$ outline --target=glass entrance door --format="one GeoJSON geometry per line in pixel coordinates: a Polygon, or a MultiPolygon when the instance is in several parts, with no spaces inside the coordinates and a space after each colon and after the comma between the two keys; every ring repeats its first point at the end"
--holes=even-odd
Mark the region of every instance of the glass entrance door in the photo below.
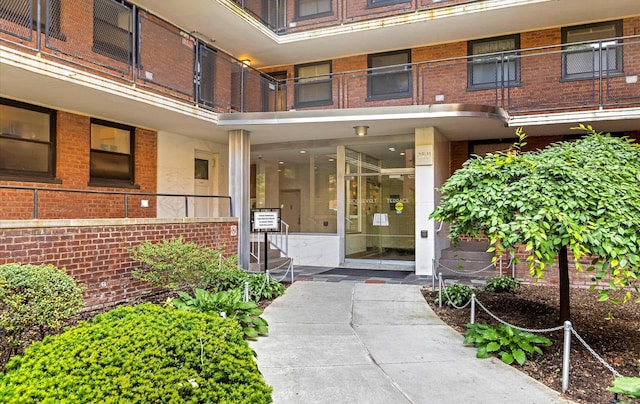
{"type": "Polygon", "coordinates": [[[381,173],[345,174],[346,195],[345,208],[345,258],[351,260],[367,260],[382,263],[392,261],[415,261],[415,177],[413,169],[380,169],[381,173]]]}

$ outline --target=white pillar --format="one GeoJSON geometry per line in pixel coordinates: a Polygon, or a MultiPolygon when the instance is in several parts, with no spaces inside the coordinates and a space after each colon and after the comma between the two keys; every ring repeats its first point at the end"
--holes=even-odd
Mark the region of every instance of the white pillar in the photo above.
{"type": "Polygon", "coordinates": [[[439,259],[440,252],[447,239],[445,231],[436,234],[437,226],[434,220],[428,218],[439,202],[439,196],[435,189],[442,185],[448,176],[449,158],[449,142],[433,127],[416,128],[415,133],[416,204],[415,223],[416,251],[416,275],[431,275],[433,270],[433,261],[439,259]],[[426,230],[426,237],[423,235],[426,230]]]}
{"type": "Polygon", "coordinates": [[[233,215],[238,218],[238,251],[239,265],[245,269],[249,269],[250,237],[250,194],[249,190],[250,182],[250,135],[248,131],[242,130],[232,130],[228,132],[229,138],[229,191],[232,201],[233,215]]]}

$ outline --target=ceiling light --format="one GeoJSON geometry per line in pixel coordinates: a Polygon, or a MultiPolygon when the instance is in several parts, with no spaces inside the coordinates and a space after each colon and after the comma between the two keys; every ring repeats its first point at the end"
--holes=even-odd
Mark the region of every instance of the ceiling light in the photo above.
{"type": "Polygon", "coordinates": [[[389,147],[388,150],[392,152],[395,152],[396,149],[393,147],[389,147]]]}
{"type": "Polygon", "coordinates": [[[370,127],[368,126],[356,126],[354,127],[355,131],[355,134],[360,137],[367,135],[367,129],[370,127]]]}

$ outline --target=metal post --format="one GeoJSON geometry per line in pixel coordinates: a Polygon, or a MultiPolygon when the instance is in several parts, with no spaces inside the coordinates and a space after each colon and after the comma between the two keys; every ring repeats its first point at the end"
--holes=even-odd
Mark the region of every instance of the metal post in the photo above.
{"type": "Polygon", "coordinates": [[[442,273],[439,273],[438,280],[439,278],[439,307],[442,308],[442,289],[443,285],[442,278],[442,273]]]}
{"type": "Polygon", "coordinates": [[[502,258],[504,257],[500,256],[499,259],[499,267],[500,277],[502,277],[503,273],[503,262],[502,258]]]}
{"type": "Polygon", "coordinates": [[[36,189],[34,189],[33,199],[34,207],[33,212],[34,210],[34,219],[38,219],[38,190],[36,189]]]}
{"type": "Polygon", "coordinates": [[[124,214],[125,218],[128,218],[128,194],[125,194],[124,197],[124,214]]]}
{"type": "Polygon", "coordinates": [[[270,276],[269,270],[265,270],[265,275],[266,273],[265,279],[265,283],[268,284],[269,282],[269,274],[270,276]]]}
{"type": "Polygon", "coordinates": [[[436,270],[435,263],[435,258],[432,258],[432,293],[435,289],[435,268],[436,270]]]}
{"type": "Polygon", "coordinates": [[[185,196],[185,217],[189,218],[188,207],[188,198],[189,197],[185,196]]]}
{"type": "Polygon", "coordinates": [[[268,233],[266,230],[264,233],[264,269],[266,273],[266,271],[268,267],[268,248],[269,250],[268,243],[269,243],[268,238],[268,233]]]}
{"type": "Polygon", "coordinates": [[[244,287],[244,302],[248,302],[249,300],[249,283],[247,282],[245,282],[244,287]]]}
{"type": "Polygon", "coordinates": [[[564,336],[563,355],[562,378],[562,393],[566,392],[568,388],[569,380],[570,353],[570,349],[571,333],[572,325],[570,321],[565,321],[564,326],[564,336]]]}
{"type": "Polygon", "coordinates": [[[475,323],[475,301],[476,295],[474,294],[472,294],[471,301],[471,312],[470,323],[473,324],[475,323]]]}

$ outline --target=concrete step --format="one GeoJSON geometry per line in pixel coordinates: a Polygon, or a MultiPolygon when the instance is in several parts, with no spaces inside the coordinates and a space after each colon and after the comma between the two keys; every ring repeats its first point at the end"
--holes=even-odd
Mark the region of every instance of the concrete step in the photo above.
{"type": "Polygon", "coordinates": [[[441,259],[457,260],[470,261],[488,261],[490,262],[494,254],[486,252],[478,251],[470,251],[462,250],[458,248],[448,248],[441,251],[441,259]]]}

